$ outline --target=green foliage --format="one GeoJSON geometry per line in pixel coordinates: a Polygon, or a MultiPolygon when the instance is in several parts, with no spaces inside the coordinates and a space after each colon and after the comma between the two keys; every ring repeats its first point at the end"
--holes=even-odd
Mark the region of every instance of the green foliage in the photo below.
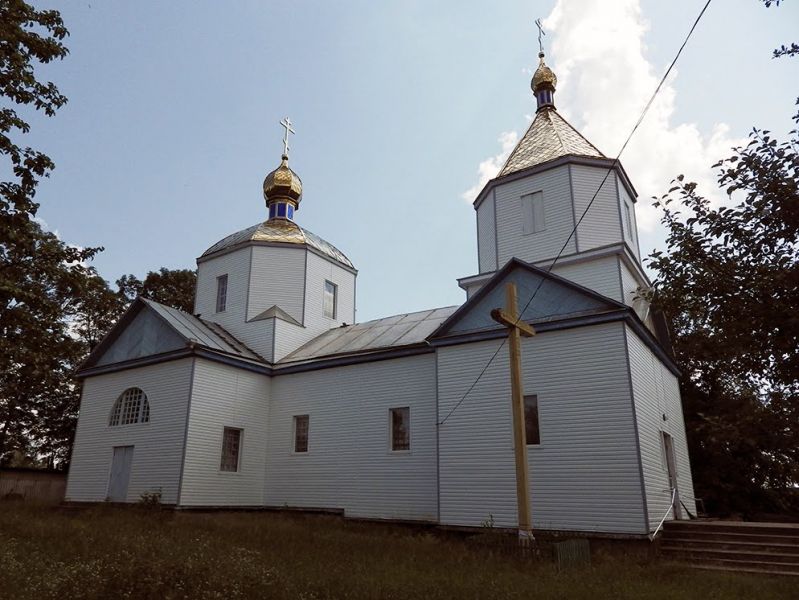
{"type": "Polygon", "coordinates": [[[709,510],[718,512],[799,511],[793,487],[799,483],[799,243],[799,151],[797,130],[791,131],[789,140],[780,143],[767,131],[753,129],[748,145],[734,149],[734,155],[716,164],[719,185],[730,197],[730,206],[715,207],[680,175],[667,195],[654,203],[663,209],[662,221],[668,232],[667,253],[653,252],[649,264],[657,273],[653,302],[663,310],[671,324],[676,357],[683,371],[682,392],[696,492],[707,501],[709,510]]]}
{"type": "Polygon", "coordinates": [[[116,283],[120,295],[129,301],[141,296],[186,312],[191,314],[193,311],[196,280],[196,272],[188,269],[179,269],[171,270],[162,267],[158,272],[149,271],[143,282],[133,275],[123,275],[116,283]]]}
{"type": "Polygon", "coordinates": [[[418,529],[348,522],[328,517],[258,513],[194,514],[99,508],[70,515],[43,508],[5,503],[0,512],[0,597],[18,600],[133,598],[205,599],[418,598],[427,600],[461,598],[546,598],[575,600],[618,599],[745,599],[773,600],[795,598],[796,584],[791,578],[715,573],[605,553],[595,553],[590,567],[559,573],[551,562],[526,559],[476,546],[460,538],[418,529]]]}

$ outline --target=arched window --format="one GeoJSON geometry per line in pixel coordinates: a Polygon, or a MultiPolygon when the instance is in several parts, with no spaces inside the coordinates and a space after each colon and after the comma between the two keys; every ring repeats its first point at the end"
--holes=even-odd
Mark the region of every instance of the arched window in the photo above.
{"type": "Polygon", "coordinates": [[[139,388],[129,388],[122,393],[116,401],[112,410],[109,422],[109,426],[115,426],[149,422],[149,404],[145,393],[139,388]]]}

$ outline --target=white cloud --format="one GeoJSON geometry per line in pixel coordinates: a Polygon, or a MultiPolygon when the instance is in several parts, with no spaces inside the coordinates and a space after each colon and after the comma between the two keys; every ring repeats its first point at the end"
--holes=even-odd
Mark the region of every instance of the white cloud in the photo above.
{"type": "MultiPolygon", "coordinates": [[[[588,139],[610,158],[615,156],[658,83],[666,65],[655,67],[646,56],[645,36],[651,27],[641,13],[640,0],[558,0],[552,12],[543,22],[548,34],[547,62],[558,75],[558,88],[555,99],[559,111],[588,139]]],[[[662,236],[657,213],[651,206],[650,196],[660,196],[668,190],[670,181],[680,173],[699,184],[699,191],[718,203],[725,199],[716,185],[711,165],[721,158],[730,154],[730,147],[743,143],[745,139],[732,137],[728,126],[723,123],[714,124],[709,132],[701,132],[696,123],[673,123],[678,91],[676,66],[620,159],[640,195],[636,210],[643,246],[647,247],[662,236]]],[[[502,162],[493,157],[480,164],[480,183],[463,196],[479,191],[487,180],[496,175],[502,162]]],[[[689,44],[677,65],[689,63],[698,46],[689,44]]],[[[502,137],[506,139],[516,132],[505,132],[502,137]]],[[[681,40],[673,40],[675,49],[681,40]]],[[[508,152],[503,143],[503,156],[508,152]]]]}
{"type": "Polygon", "coordinates": [[[474,201],[487,182],[495,176],[501,168],[518,141],[519,137],[517,131],[508,131],[500,134],[498,141],[501,145],[501,151],[496,155],[488,158],[480,163],[478,167],[478,182],[471,188],[462,194],[462,198],[470,203],[474,201]]]}
{"type": "MultiPolygon", "coordinates": [[[[608,156],[615,157],[659,81],[665,66],[656,68],[647,58],[644,38],[650,27],[642,15],[639,0],[617,0],[610,2],[595,0],[559,0],[543,26],[553,33],[549,55],[559,80],[556,102],[564,115],[576,117],[574,125],[608,156]]],[[[730,152],[730,148],[744,141],[729,135],[729,127],[723,123],[715,123],[709,133],[703,133],[695,123],[673,123],[677,94],[675,67],[620,159],[640,194],[637,208],[638,223],[643,235],[658,229],[657,212],[651,207],[650,196],[661,196],[669,187],[669,182],[680,173],[698,183],[700,191],[717,202],[724,200],[717,188],[711,165],[730,152]]],[[[690,61],[690,44],[679,60],[684,63],[690,61]]]]}

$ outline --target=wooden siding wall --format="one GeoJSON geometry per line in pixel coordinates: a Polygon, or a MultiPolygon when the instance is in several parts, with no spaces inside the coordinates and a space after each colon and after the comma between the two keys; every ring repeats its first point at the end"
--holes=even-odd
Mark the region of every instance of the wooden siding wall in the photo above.
{"type": "Polygon", "coordinates": [[[617,255],[610,255],[579,262],[565,264],[558,261],[553,269],[553,273],[588,288],[617,301],[622,301],[622,294],[619,276],[619,259],[617,255]]]}
{"type": "MultiPolygon", "coordinates": [[[[620,207],[616,191],[616,172],[611,172],[577,230],[578,245],[581,252],[595,248],[621,242],[623,238],[621,227],[621,218],[620,207]]],[[[607,172],[607,168],[592,167],[581,165],[571,165],[576,218],[579,220],[594,195],[607,172]]]]}
{"type": "Polygon", "coordinates": [[[276,333],[274,362],[278,361],[307,342],[324,332],[345,323],[351,324],[355,322],[355,275],[332,262],[309,251],[307,257],[307,267],[304,302],[304,328],[280,320],[276,320],[276,333]],[[337,285],[337,310],[335,320],[324,316],[323,305],[323,293],[325,279],[337,285]]]}
{"type": "Polygon", "coordinates": [[[246,319],[247,292],[249,283],[251,248],[247,247],[201,262],[198,266],[197,284],[194,313],[200,314],[203,319],[218,323],[233,333],[240,329],[246,319]],[[217,276],[228,274],[226,311],[216,313],[217,276]]]}
{"type": "MultiPolygon", "coordinates": [[[[644,506],[622,324],[609,324],[545,333],[523,341],[524,393],[538,394],[541,446],[528,448],[533,523],[536,528],[635,534],[645,534],[644,506]]],[[[439,429],[441,523],[452,525],[478,526],[492,515],[497,526],[512,527],[516,525],[516,503],[514,462],[507,349],[503,348],[476,387],[439,429]]],[[[451,411],[499,345],[498,340],[439,348],[438,354],[439,422],[451,411]]]]}
{"type": "Polygon", "coordinates": [[[343,509],[348,517],[433,521],[436,516],[435,360],[433,353],[278,377],[272,381],[273,398],[268,426],[266,484],[264,494],[267,505],[313,508],[343,509]],[[409,452],[392,453],[389,444],[389,408],[410,406],[411,430],[411,448],[409,452]],[[309,450],[307,454],[293,454],[293,415],[309,414],[309,450]]]}
{"type": "MultiPolygon", "coordinates": [[[[528,262],[535,262],[555,257],[567,238],[574,226],[568,165],[558,167],[495,187],[498,246],[497,264],[501,266],[514,256],[528,262]],[[539,191],[543,192],[546,229],[540,232],[522,235],[521,196],[539,191]]],[[[564,251],[567,255],[576,251],[573,237],[564,251]]]]}
{"type": "Polygon", "coordinates": [[[478,265],[479,273],[493,272],[499,268],[497,260],[497,248],[494,194],[490,193],[479,206],[476,212],[477,219],[478,251],[478,265]]]}
{"type": "Polygon", "coordinates": [[[114,446],[135,446],[127,498],[127,502],[136,502],[143,492],[161,490],[163,503],[176,504],[182,457],[186,414],[189,395],[191,372],[191,358],[174,361],[87,378],[84,383],[80,411],[66,493],[66,500],[96,502],[106,499],[114,446]],[[147,396],[150,408],[150,422],[112,427],[108,425],[112,408],[118,397],[129,387],[140,387],[147,396]]]}
{"type": "Polygon", "coordinates": [[[275,304],[299,322],[303,321],[305,274],[305,256],[307,251],[304,246],[288,247],[254,246],[252,250],[252,260],[247,315],[247,319],[252,319],[275,304]]]}
{"type": "Polygon", "coordinates": [[[641,455],[649,517],[649,530],[654,530],[670,504],[670,495],[667,466],[660,433],[664,431],[672,436],[676,455],[678,486],[684,503],[696,515],[696,507],[693,498],[694,494],[678,380],[660,361],[635,333],[626,327],[626,335],[629,351],[630,369],[635,402],[641,455]],[[664,413],[667,418],[663,420],[664,413]]]}
{"type": "Polygon", "coordinates": [[[257,506],[263,503],[270,379],[266,376],[197,358],[195,366],[189,422],[186,438],[186,456],[181,487],[180,504],[184,506],[257,506]],[[223,431],[224,426],[243,429],[238,472],[224,472],[220,471],[223,431]]]}

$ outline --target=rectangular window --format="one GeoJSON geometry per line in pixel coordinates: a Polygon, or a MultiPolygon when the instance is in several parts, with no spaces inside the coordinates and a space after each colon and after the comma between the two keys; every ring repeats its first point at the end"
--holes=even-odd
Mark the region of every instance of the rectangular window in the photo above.
{"type": "Polygon", "coordinates": [[[542,191],[525,195],[521,197],[522,227],[522,234],[526,235],[539,232],[544,231],[546,227],[543,195],[542,191]]]}
{"type": "Polygon", "coordinates": [[[394,408],[390,409],[391,431],[391,451],[405,451],[410,449],[410,411],[409,407],[404,407],[400,408],[394,408]]]}
{"type": "Polygon", "coordinates": [[[525,395],[524,400],[525,430],[526,436],[526,445],[540,445],[538,402],[537,395],[525,395]]]}
{"type": "Polygon", "coordinates": [[[240,429],[225,427],[223,431],[223,437],[221,461],[220,470],[228,472],[237,472],[239,469],[239,459],[241,447],[242,430],[240,429]]]}
{"type": "Polygon", "coordinates": [[[216,308],[216,312],[221,312],[225,311],[226,307],[228,276],[227,274],[217,277],[217,285],[216,308]]]}
{"type": "Polygon", "coordinates": [[[331,318],[336,318],[337,286],[331,282],[326,280],[324,284],[324,288],[323,307],[325,316],[331,318]]]}
{"type": "Polygon", "coordinates": [[[294,417],[294,452],[300,453],[304,453],[308,451],[309,421],[309,415],[298,415],[294,417]]]}
{"type": "Polygon", "coordinates": [[[630,204],[625,201],[624,204],[626,232],[629,239],[633,241],[633,224],[630,204]]]}

